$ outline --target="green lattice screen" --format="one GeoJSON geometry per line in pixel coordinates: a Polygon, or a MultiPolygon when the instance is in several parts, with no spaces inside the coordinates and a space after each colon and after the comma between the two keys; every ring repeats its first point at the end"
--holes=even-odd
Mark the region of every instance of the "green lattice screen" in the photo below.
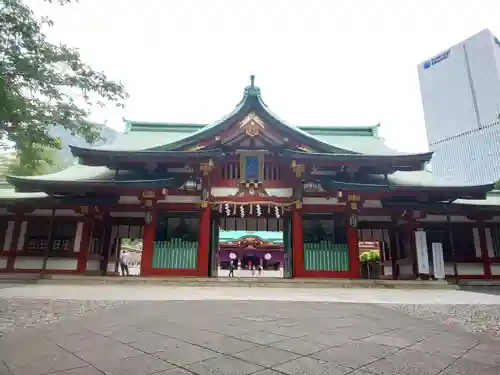
{"type": "Polygon", "coordinates": [[[348,248],[346,244],[336,244],[329,241],[321,241],[314,243],[304,243],[304,255],[305,269],[311,271],[349,271],[349,259],[348,248]]]}
{"type": "Polygon", "coordinates": [[[198,242],[190,242],[177,238],[173,238],[168,241],[154,241],[154,251],[152,264],[153,268],[180,268],[178,269],[196,268],[197,264],[198,242]]]}

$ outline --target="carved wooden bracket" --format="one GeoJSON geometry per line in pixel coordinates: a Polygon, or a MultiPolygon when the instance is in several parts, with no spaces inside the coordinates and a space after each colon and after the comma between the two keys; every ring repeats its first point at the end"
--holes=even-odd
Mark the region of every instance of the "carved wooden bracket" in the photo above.
{"type": "Polygon", "coordinates": [[[295,161],[297,160],[292,160],[291,167],[294,172],[295,172],[296,176],[296,177],[300,177],[304,174],[305,170],[305,166],[303,164],[299,164],[295,161]]]}
{"type": "Polygon", "coordinates": [[[200,163],[200,169],[203,173],[203,176],[208,176],[213,169],[215,168],[215,164],[213,160],[211,159],[210,159],[206,162],[200,163]]]}
{"type": "Polygon", "coordinates": [[[75,208],[74,211],[75,213],[83,215],[86,219],[101,219],[103,214],[103,212],[96,206],[91,206],[83,205],[75,208]]]}
{"type": "Polygon", "coordinates": [[[242,196],[259,197],[268,196],[268,194],[264,188],[261,182],[251,182],[241,181],[238,187],[238,192],[234,195],[238,196],[242,196]]]}
{"type": "Polygon", "coordinates": [[[347,209],[351,212],[357,212],[361,210],[364,204],[365,200],[361,195],[354,193],[349,192],[337,191],[337,201],[341,203],[345,203],[347,207],[347,209]]]}
{"type": "Polygon", "coordinates": [[[147,209],[151,209],[155,207],[158,199],[160,197],[156,190],[143,190],[138,198],[142,207],[147,209]]]}

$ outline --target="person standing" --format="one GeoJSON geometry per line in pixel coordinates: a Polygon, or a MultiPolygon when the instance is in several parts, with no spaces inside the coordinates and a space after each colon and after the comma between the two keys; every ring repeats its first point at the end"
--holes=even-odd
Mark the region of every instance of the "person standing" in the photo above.
{"type": "Polygon", "coordinates": [[[121,272],[122,276],[126,274],[128,276],[130,276],[128,267],[127,263],[128,257],[128,253],[126,250],[122,250],[120,253],[119,261],[120,263],[121,272]]]}
{"type": "Polygon", "coordinates": [[[230,260],[229,265],[229,273],[228,277],[234,277],[234,264],[233,260],[230,260]]]}

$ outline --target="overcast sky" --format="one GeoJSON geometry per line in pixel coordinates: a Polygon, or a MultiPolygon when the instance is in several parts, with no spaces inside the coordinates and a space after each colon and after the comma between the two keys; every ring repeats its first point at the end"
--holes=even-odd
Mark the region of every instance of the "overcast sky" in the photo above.
{"type": "Polygon", "coordinates": [[[55,5],[41,5],[41,0],[27,0],[36,10],[49,16],[57,23],[50,33],[51,38],[78,47],[86,61],[124,83],[130,95],[124,111],[109,110],[95,115],[99,120],[107,119],[110,126],[123,131],[122,117],[133,120],[150,121],[211,123],[230,112],[240,99],[250,74],[255,74],[265,101],[281,118],[298,125],[371,125],[381,122],[381,134],[390,146],[409,152],[426,150],[427,146],[416,67],[418,63],[487,27],[499,35],[500,0],[269,0],[80,0],[80,4],[62,7],[55,5]]]}

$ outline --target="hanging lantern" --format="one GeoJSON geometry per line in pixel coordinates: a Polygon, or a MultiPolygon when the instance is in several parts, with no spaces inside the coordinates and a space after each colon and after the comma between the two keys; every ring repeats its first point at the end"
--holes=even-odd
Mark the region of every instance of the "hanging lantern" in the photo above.
{"type": "Polygon", "coordinates": [[[256,213],[259,218],[262,214],[261,207],[259,204],[258,205],[257,203],[256,209],[256,213]]]}
{"type": "Polygon", "coordinates": [[[278,206],[276,204],[275,209],[275,214],[276,218],[278,218],[279,220],[280,216],[280,211],[278,206]]]}
{"type": "Polygon", "coordinates": [[[187,180],[183,185],[183,189],[192,191],[193,190],[197,190],[198,185],[197,181],[193,180],[187,180]]]}
{"type": "Polygon", "coordinates": [[[240,207],[240,217],[243,218],[245,217],[245,210],[243,205],[241,206],[240,207]]]}
{"type": "Polygon", "coordinates": [[[231,211],[228,202],[227,204],[226,202],[225,207],[226,216],[230,216],[231,215],[231,211]]]}

